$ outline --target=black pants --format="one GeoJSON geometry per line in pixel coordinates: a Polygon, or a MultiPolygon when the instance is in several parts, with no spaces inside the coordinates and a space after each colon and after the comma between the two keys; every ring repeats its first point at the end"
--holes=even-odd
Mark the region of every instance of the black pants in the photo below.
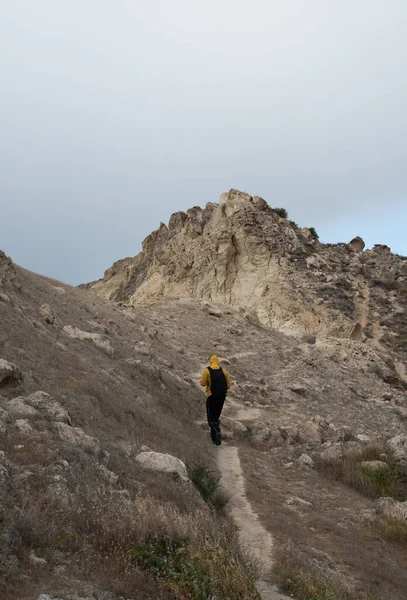
{"type": "Polygon", "coordinates": [[[220,431],[219,419],[222,411],[225,400],[225,397],[221,397],[209,396],[206,403],[208,424],[210,428],[211,437],[212,441],[216,441],[216,433],[220,431]]]}

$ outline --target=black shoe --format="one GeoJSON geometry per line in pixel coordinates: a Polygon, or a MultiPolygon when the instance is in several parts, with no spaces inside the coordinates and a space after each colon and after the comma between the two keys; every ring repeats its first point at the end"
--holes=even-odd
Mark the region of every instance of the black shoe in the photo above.
{"type": "Polygon", "coordinates": [[[216,434],[215,443],[216,446],[220,446],[221,444],[221,434],[219,430],[216,434]]]}

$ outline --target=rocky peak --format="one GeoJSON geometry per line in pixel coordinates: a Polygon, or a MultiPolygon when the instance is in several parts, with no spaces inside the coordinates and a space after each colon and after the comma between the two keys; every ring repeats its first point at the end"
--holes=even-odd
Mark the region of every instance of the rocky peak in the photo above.
{"type": "Polygon", "coordinates": [[[196,207],[172,214],[167,227],[164,223],[144,240],[141,254],[115,264],[93,288],[99,295],[130,305],[147,302],[163,296],[195,298],[232,306],[255,314],[262,325],[274,327],[294,335],[311,334],[351,337],[358,330],[358,339],[373,339],[376,344],[387,334],[387,345],[391,345],[407,328],[404,320],[407,273],[407,260],[394,254],[386,247],[377,244],[371,251],[364,251],[364,241],[358,236],[348,244],[321,244],[312,228],[300,228],[286,217],[285,209],[274,209],[262,198],[233,189],[221,195],[219,203],[209,203],[204,208],[196,207]],[[388,324],[394,320],[394,330],[389,333],[382,322],[387,319],[388,324]]]}

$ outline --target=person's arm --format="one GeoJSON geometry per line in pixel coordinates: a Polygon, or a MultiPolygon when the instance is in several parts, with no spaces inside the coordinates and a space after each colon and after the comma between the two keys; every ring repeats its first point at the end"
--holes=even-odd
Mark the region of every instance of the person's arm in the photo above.
{"type": "Polygon", "coordinates": [[[232,385],[231,382],[230,376],[227,370],[225,369],[223,369],[227,383],[227,389],[230,389],[231,385],[232,385]]]}
{"type": "Polygon", "coordinates": [[[200,385],[204,387],[205,387],[208,385],[209,381],[209,373],[207,368],[204,369],[206,370],[204,370],[200,380],[200,385]]]}

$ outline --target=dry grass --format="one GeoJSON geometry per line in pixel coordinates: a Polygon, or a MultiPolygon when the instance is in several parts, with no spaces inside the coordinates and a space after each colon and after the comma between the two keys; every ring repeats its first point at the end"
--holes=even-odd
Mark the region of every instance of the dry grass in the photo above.
{"type": "Polygon", "coordinates": [[[384,441],[379,441],[364,448],[352,450],[340,458],[327,460],[319,459],[316,463],[317,470],[323,475],[344,483],[368,498],[377,498],[385,496],[389,496],[399,500],[407,500],[407,486],[404,481],[402,473],[397,462],[393,459],[391,450],[384,441]],[[376,470],[365,468],[360,464],[366,461],[376,461],[384,459],[388,467],[376,470]]]}
{"type": "Polygon", "coordinates": [[[49,456],[43,441],[38,437],[34,437],[31,435],[15,433],[9,437],[3,447],[6,452],[9,459],[15,464],[20,465],[35,464],[42,465],[46,464],[49,456]]]}
{"type": "MultiPolygon", "coordinates": [[[[285,573],[290,580],[296,574],[301,575],[302,582],[297,580],[296,585],[305,587],[304,579],[311,579],[311,584],[315,586],[315,575],[323,579],[334,571],[346,574],[345,582],[355,582],[350,598],[361,596],[383,600],[405,600],[407,596],[406,557],[400,546],[385,544],[377,530],[360,517],[365,514],[370,516],[374,503],[355,491],[330,478],[322,477],[315,471],[306,474],[294,467],[288,470],[284,466],[287,461],[286,448],[274,449],[260,456],[253,448],[247,446],[241,454],[246,481],[246,487],[249,500],[261,519],[263,524],[275,537],[275,548],[284,548],[277,558],[277,567],[292,566],[292,558],[286,549],[287,542],[295,550],[294,563],[298,566],[285,573]],[[311,503],[305,506],[300,502],[287,504],[289,498],[299,498],[311,503]]],[[[343,592],[344,583],[334,578],[329,580],[331,586],[337,586],[343,592]]],[[[278,581],[282,581],[281,571],[278,576],[278,581]]]]}
{"type": "Polygon", "coordinates": [[[380,537],[390,543],[400,546],[402,549],[407,550],[407,523],[399,520],[387,518],[379,518],[375,525],[375,529],[380,537]]]}
{"type": "MultiPolygon", "coordinates": [[[[203,506],[194,512],[183,513],[172,503],[160,503],[150,496],[140,494],[132,500],[128,496],[90,487],[82,489],[74,504],[69,509],[51,505],[45,500],[22,510],[11,526],[19,545],[14,549],[22,562],[28,550],[34,548],[38,555],[46,558],[52,568],[54,553],[58,551],[70,556],[80,565],[82,574],[90,577],[103,566],[105,578],[109,575],[109,586],[120,584],[127,594],[138,592],[137,598],[143,599],[137,586],[140,580],[155,580],[164,598],[183,598],[187,600],[204,600],[214,596],[219,600],[238,598],[245,600],[259,600],[252,581],[254,574],[253,568],[241,553],[237,539],[227,520],[217,518],[203,506]]],[[[188,490],[180,487],[180,493],[188,495],[188,490]]]]}
{"type": "Polygon", "coordinates": [[[346,585],[340,575],[332,572],[325,572],[310,561],[287,549],[284,555],[281,555],[276,565],[274,572],[282,591],[289,594],[297,600],[377,600],[376,598],[354,590],[349,586],[346,585]]]}
{"type": "MultiPolygon", "coordinates": [[[[148,472],[135,464],[134,457],[141,445],[146,444],[155,450],[170,453],[196,466],[205,455],[209,477],[197,476],[201,493],[210,493],[206,499],[210,505],[220,508],[224,502],[218,488],[212,449],[204,432],[190,424],[205,413],[204,398],[194,385],[184,383],[158,367],[157,354],[174,361],[172,344],[160,337],[149,338],[140,328],[156,329],[155,321],[144,315],[135,315],[136,322],[130,321],[113,307],[78,290],[66,287],[66,295],[57,294],[46,282],[22,271],[23,288],[27,303],[24,319],[16,317],[11,310],[2,315],[3,334],[12,337],[14,346],[5,348],[4,357],[19,366],[25,374],[23,395],[42,389],[50,392],[70,414],[74,426],[99,439],[103,452],[93,456],[79,447],[62,442],[51,422],[40,416],[31,420],[34,429],[43,433],[18,434],[11,430],[1,436],[0,444],[17,475],[23,475],[24,479],[12,479],[4,502],[0,491],[0,507],[4,508],[0,522],[0,534],[7,542],[0,556],[0,597],[23,599],[24,586],[32,587],[26,598],[33,596],[34,582],[52,582],[47,589],[57,590],[60,582],[54,572],[63,555],[63,566],[72,580],[93,581],[96,589],[112,590],[127,598],[171,600],[178,598],[192,600],[216,596],[219,600],[233,598],[258,600],[252,581],[253,569],[241,552],[231,524],[220,511],[212,511],[203,502],[195,490],[164,475],[148,472]],[[90,344],[68,338],[55,328],[32,324],[39,320],[38,307],[49,301],[63,321],[86,331],[92,329],[88,319],[109,324],[115,355],[113,359],[90,344]],[[144,360],[144,364],[128,364],[125,359],[134,356],[134,343],[147,338],[153,357],[144,360]],[[115,494],[99,474],[97,462],[118,474],[115,494]],[[40,572],[27,560],[31,549],[49,562],[40,572]],[[130,448],[130,456],[122,450],[121,444],[130,448]],[[61,459],[70,464],[59,469],[61,459]],[[13,351],[20,346],[25,352],[13,351]]],[[[4,401],[15,396],[15,391],[2,390],[4,401]]],[[[178,369],[183,369],[183,355],[176,355],[178,369]]]]}

